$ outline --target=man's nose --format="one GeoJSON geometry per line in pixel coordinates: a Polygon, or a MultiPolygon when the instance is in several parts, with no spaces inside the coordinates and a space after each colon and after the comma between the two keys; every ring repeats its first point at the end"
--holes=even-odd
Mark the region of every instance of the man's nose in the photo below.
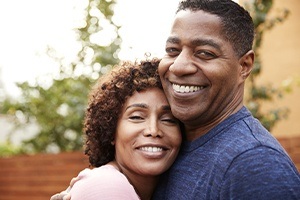
{"type": "Polygon", "coordinates": [[[195,66],[193,61],[191,53],[190,53],[187,51],[181,51],[181,53],[177,56],[172,64],[171,66],[170,64],[169,71],[170,71],[177,76],[182,76],[195,73],[197,72],[197,66],[195,66]]]}

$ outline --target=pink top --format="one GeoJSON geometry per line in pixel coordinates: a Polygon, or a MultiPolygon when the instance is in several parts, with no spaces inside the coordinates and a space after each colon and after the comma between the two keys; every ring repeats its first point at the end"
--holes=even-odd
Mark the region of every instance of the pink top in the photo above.
{"type": "Polygon", "coordinates": [[[134,200],[140,200],[139,196],[136,193],[133,186],[129,182],[127,178],[119,171],[111,165],[107,164],[98,168],[90,169],[85,169],[79,173],[80,180],[75,183],[70,191],[71,195],[71,200],[100,200],[98,199],[105,200],[129,200],[127,199],[134,200]]]}

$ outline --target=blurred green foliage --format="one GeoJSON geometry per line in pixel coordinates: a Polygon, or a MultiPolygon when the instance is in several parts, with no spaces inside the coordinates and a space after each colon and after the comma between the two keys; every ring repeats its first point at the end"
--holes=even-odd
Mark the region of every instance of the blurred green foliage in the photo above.
{"type": "Polygon", "coordinates": [[[14,100],[7,98],[2,102],[0,109],[0,113],[16,116],[14,119],[16,129],[24,127],[29,123],[38,124],[39,130],[35,137],[24,141],[22,147],[22,151],[26,153],[67,151],[80,150],[83,144],[82,134],[84,113],[87,103],[88,94],[91,87],[97,78],[108,69],[118,62],[118,58],[117,54],[120,48],[121,39],[118,33],[119,28],[112,20],[113,13],[114,0],[89,0],[88,4],[84,12],[83,26],[79,27],[75,30],[78,36],[78,41],[82,47],[77,55],[77,59],[70,64],[64,64],[64,61],[56,55],[55,49],[49,48],[48,55],[60,64],[60,72],[59,76],[52,77],[52,83],[49,87],[39,84],[32,85],[26,82],[17,85],[21,90],[21,98],[14,100]],[[108,37],[108,44],[102,45],[95,42],[90,38],[108,28],[113,29],[115,33],[108,37]],[[82,71],[83,73],[78,75],[78,71],[82,71]]]}
{"type": "Polygon", "coordinates": [[[14,155],[18,155],[22,153],[22,151],[20,147],[17,147],[9,143],[0,143],[0,157],[9,157],[14,155]]]}

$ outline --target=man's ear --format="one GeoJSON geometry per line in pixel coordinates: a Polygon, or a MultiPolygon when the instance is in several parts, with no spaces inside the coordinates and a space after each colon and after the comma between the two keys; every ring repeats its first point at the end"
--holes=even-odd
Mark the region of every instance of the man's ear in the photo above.
{"type": "Polygon", "coordinates": [[[255,55],[253,50],[251,50],[249,51],[242,56],[239,61],[241,68],[241,69],[240,73],[241,81],[245,81],[246,79],[250,74],[254,66],[254,59],[255,55]]]}

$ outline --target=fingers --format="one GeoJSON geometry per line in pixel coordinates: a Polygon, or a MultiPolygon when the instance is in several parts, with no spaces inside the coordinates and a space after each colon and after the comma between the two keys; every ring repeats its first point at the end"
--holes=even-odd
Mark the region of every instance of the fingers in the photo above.
{"type": "Polygon", "coordinates": [[[56,194],[51,197],[50,200],[69,200],[71,199],[71,195],[69,193],[72,187],[80,178],[76,177],[74,178],[72,178],[71,182],[70,180],[70,185],[66,190],[56,194]]]}
{"type": "Polygon", "coordinates": [[[72,195],[68,194],[64,196],[63,199],[64,200],[71,200],[71,196],[72,195]]]}
{"type": "Polygon", "coordinates": [[[58,193],[54,195],[52,196],[51,196],[50,200],[58,200],[59,198],[59,193],[58,193]]]}
{"type": "Polygon", "coordinates": [[[76,178],[72,178],[72,180],[70,182],[70,187],[71,187],[81,178],[78,177],[74,177],[76,178]]]}
{"type": "Polygon", "coordinates": [[[52,196],[51,196],[50,200],[71,200],[71,195],[69,193],[74,184],[79,180],[81,179],[78,177],[74,177],[76,178],[72,178],[71,182],[70,180],[70,185],[66,190],[56,194],[52,196]]]}
{"type": "Polygon", "coordinates": [[[51,197],[50,200],[70,200],[71,199],[67,192],[63,191],[64,192],[58,193],[56,194],[51,197]]]}
{"type": "Polygon", "coordinates": [[[65,191],[67,193],[69,193],[72,187],[73,186],[69,186],[65,191]]]}
{"type": "Polygon", "coordinates": [[[60,194],[56,194],[52,196],[51,196],[50,200],[56,200],[56,196],[60,194]]]}

